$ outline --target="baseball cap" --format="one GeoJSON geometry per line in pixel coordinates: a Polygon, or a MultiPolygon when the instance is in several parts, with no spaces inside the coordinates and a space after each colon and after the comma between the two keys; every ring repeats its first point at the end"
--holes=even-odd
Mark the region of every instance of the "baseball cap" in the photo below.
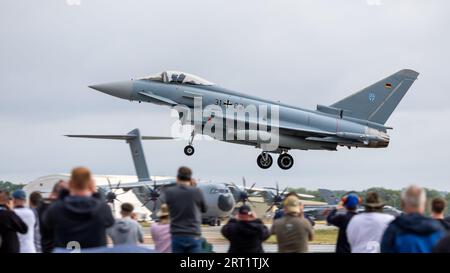
{"type": "Polygon", "coordinates": [[[251,208],[247,205],[243,205],[239,207],[238,213],[241,215],[250,215],[251,213],[251,208]]]}
{"type": "Polygon", "coordinates": [[[13,199],[26,200],[26,195],[25,191],[21,189],[19,189],[15,190],[12,194],[12,197],[13,199]]]}
{"type": "Polygon", "coordinates": [[[344,205],[346,208],[350,208],[351,209],[357,207],[358,203],[359,203],[359,199],[357,195],[353,194],[349,194],[346,198],[344,205]]]}
{"type": "Polygon", "coordinates": [[[285,198],[284,202],[284,206],[287,212],[290,213],[300,213],[300,207],[301,203],[299,199],[299,198],[294,195],[292,195],[285,198]]]}

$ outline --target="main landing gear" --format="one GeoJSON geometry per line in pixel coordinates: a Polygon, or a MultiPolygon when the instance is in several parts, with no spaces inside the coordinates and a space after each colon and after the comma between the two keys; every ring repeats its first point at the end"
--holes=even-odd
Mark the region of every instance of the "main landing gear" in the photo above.
{"type": "Polygon", "coordinates": [[[294,160],[292,156],[286,153],[282,153],[278,158],[277,163],[280,168],[284,170],[288,170],[289,169],[293,166],[294,162],[294,160]]]}
{"type": "Polygon", "coordinates": [[[192,143],[195,135],[194,129],[191,134],[190,141],[189,139],[189,143],[184,149],[184,151],[185,155],[190,156],[192,156],[194,154],[195,150],[193,146],[192,147],[192,143]]]}
{"type": "Polygon", "coordinates": [[[270,168],[273,162],[272,156],[266,152],[262,152],[257,158],[257,164],[260,168],[265,169],[266,169],[270,168]]]}
{"type": "MultiPolygon", "coordinates": [[[[286,170],[290,169],[293,165],[294,164],[294,160],[292,156],[285,152],[284,152],[279,155],[277,162],[278,165],[281,169],[286,170]]],[[[260,168],[265,169],[266,169],[270,168],[273,162],[272,156],[268,153],[266,152],[262,152],[257,158],[257,164],[260,168]]]]}

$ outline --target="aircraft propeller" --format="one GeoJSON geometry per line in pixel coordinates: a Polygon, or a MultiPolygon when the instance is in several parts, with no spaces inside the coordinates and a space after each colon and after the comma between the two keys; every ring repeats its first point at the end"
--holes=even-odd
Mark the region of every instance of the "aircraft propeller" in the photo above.
{"type": "Polygon", "coordinates": [[[154,179],[153,187],[151,187],[147,186],[147,187],[149,191],[149,195],[147,199],[143,204],[142,207],[146,206],[151,200],[153,203],[152,211],[153,213],[156,209],[156,204],[159,199],[160,195],[161,195],[156,186],[156,182],[154,179]]]}
{"type": "Polygon", "coordinates": [[[245,205],[247,202],[251,204],[254,208],[255,206],[251,200],[249,199],[250,195],[250,193],[256,184],[257,183],[253,183],[250,188],[247,189],[245,176],[242,178],[243,182],[243,187],[242,189],[234,183],[232,181],[232,184],[234,187],[238,192],[236,203],[241,202],[245,205]]]}
{"type": "Polygon", "coordinates": [[[280,206],[284,198],[284,194],[285,194],[288,188],[286,187],[281,193],[279,190],[279,185],[277,181],[276,184],[276,188],[265,187],[268,189],[276,190],[275,191],[276,193],[272,200],[272,204],[270,206],[266,211],[267,212],[271,211],[274,206],[280,206]]]}
{"type": "Polygon", "coordinates": [[[109,203],[114,204],[115,201],[121,202],[117,197],[119,195],[125,194],[127,192],[125,191],[123,192],[118,194],[116,193],[120,188],[121,180],[119,180],[118,185],[117,183],[116,187],[113,187],[109,178],[108,176],[107,179],[106,177],[108,184],[109,188],[109,191],[105,194],[105,198],[108,204],[109,203]]]}

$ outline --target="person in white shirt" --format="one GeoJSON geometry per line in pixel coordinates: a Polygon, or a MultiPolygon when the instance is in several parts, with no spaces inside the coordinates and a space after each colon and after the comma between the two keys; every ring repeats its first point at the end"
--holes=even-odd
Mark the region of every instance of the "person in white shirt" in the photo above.
{"type": "Polygon", "coordinates": [[[29,208],[25,207],[26,201],[26,192],[20,189],[15,191],[14,191],[12,195],[14,207],[14,211],[28,227],[28,231],[24,234],[18,233],[18,237],[20,245],[20,253],[36,253],[36,250],[34,242],[34,234],[36,222],[36,218],[34,212],[29,208]]]}
{"type": "Polygon", "coordinates": [[[366,197],[365,208],[365,212],[354,216],[350,221],[347,228],[347,238],[351,248],[351,253],[379,253],[381,240],[385,230],[391,221],[394,220],[394,216],[382,213],[384,205],[376,192],[368,192],[366,197]]]}
{"type": "Polygon", "coordinates": [[[42,252],[41,242],[41,238],[39,222],[39,218],[37,208],[40,204],[42,202],[43,198],[40,192],[35,191],[29,194],[29,207],[33,212],[35,216],[36,221],[34,231],[34,243],[36,250],[37,254],[42,252]]]}

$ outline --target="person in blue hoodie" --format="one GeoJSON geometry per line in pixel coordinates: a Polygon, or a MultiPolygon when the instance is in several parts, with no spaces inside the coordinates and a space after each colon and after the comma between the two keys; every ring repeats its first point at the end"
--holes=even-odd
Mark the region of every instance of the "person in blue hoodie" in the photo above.
{"type": "Polygon", "coordinates": [[[418,186],[413,185],[405,189],[402,193],[402,206],[404,213],[390,223],[383,236],[381,244],[381,253],[431,253],[433,249],[445,234],[444,227],[437,221],[424,215],[426,203],[426,194],[424,189],[418,186]]]}

